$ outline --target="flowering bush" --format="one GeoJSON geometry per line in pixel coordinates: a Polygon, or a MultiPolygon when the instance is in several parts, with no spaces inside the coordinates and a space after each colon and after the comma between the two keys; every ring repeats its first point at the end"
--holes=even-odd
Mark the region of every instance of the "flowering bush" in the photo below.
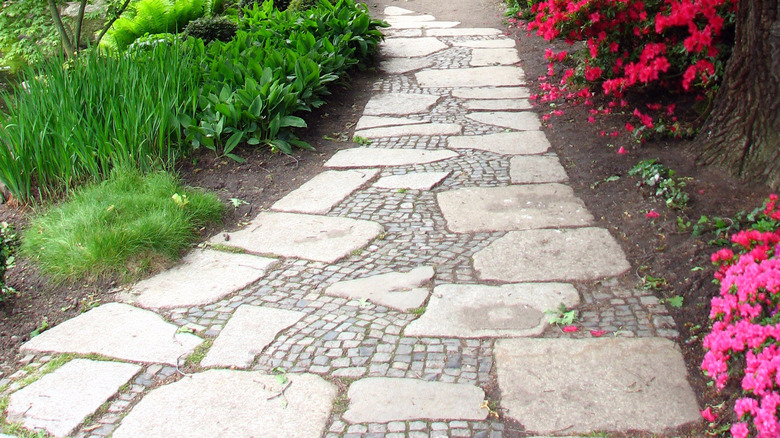
{"type": "MultiPolygon", "coordinates": [[[[570,98],[583,97],[588,104],[592,92],[601,92],[619,99],[630,89],[652,84],[668,89],[686,91],[712,89],[722,74],[733,41],[723,37],[733,29],[737,0],[530,0],[529,9],[521,13],[520,17],[531,17],[527,27],[548,40],[563,37],[567,42],[584,41],[583,49],[574,54],[547,50],[549,76],[553,76],[556,63],[575,61],[573,67],[565,68],[560,86],[546,83],[542,88],[552,101],[563,95],[570,98]],[[588,89],[577,93],[565,91],[568,85],[585,85],[588,89]]],[[[672,116],[675,108],[652,104],[646,109],[634,109],[634,115],[642,122],[638,126],[626,125],[629,131],[643,131],[656,128],[648,111],[659,111],[659,115],[672,116]]]]}
{"type": "Polygon", "coordinates": [[[715,383],[718,389],[723,389],[730,377],[741,375],[742,397],[736,401],[735,411],[739,421],[731,426],[731,432],[734,438],[744,438],[748,436],[767,438],[780,436],[780,423],[778,419],[778,408],[780,404],[780,324],[780,227],[780,206],[777,195],[772,195],[766,205],[760,229],[742,230],[731,238],[737,252],[731,249],[723,249],[713,254],[712,261],[720,266],[715,276],[720,283],[720,294],[712,299],[710,317],[714,322],[711,332],[704,338],[705,357],[701,367],[715,383]]]}

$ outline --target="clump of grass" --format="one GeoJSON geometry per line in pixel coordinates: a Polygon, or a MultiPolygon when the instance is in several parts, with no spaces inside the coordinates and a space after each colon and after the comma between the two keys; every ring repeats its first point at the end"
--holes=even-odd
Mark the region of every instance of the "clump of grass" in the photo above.
{"type": "Polygon", "coordinates": [[[174,176],[163,172],[151,173],[145,176],[134,170],[116,170],[106,181],[79,189],[67,201],[36,216],[24,234],[21,249],[23,255],[34,258],[43,271],[57,280],[112,278],[123,280],[133,280],[155,267],[176,259],[196,238],[198,229],[206,224],[220,220],[224,207],[215,195],[182,186],[174,176]]]}

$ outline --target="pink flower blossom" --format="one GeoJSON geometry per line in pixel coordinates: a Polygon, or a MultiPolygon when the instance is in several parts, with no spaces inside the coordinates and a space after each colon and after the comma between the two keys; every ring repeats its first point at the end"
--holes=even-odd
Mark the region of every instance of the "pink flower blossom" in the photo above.
{"type": "Polygon", "coordinates": [[[623,155],[628,154],[628,152],[625,148],[621,146],[618,150],[617,152],[619,155],[623,155]]]}
{"type": "Polygon", "coordinates": [[[600,337],[607,333],[606,331],[602,330],[591,330],[590,333],[593,337],[600,337]]]}
{"type": "Polygon", "coordinates": [[[714,422],[717,418],[718,416],[711,411],[711,407],[707,407],[705,410],[701,411],[700,412],[703,418],[709,422],[714,422]]]}
{"type": "Polygon", "coordinates": [[[562,328],[563,332],[568,333],[573,333],[579,331],[579,327],[572,325],[567,325],[569,326],[565,326],[562,328]]]}
{"type": "Polygon", "coordinates": [[[654,210],[651,210],[645,214],[646,218],[653,219],[657,218],[661,215],[654,210]]]}

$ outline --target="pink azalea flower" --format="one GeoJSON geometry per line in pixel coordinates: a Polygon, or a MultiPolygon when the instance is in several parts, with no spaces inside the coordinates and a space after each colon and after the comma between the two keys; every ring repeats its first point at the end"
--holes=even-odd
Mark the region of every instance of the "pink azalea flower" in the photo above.
{"type": "Polygon", "coordinates": [[[600,337],[607,333],[606,331],[602,330],[591,330],[590,333],[593,337],[600,337]]]}
{"type": "Polygon", "coordinates": [[[579,327],[572,325],[568,325],[570,326],[565,326],[561,329],[566,333],[573,333],[579,331],[579,327]]]}
{"type": "Polygon", "coordinates": [[[715,414],[711,411],[711,407],[707,407],[705,410],[701,411],[700,412],[703,418],[709,422],[713,422],[718,418],[717,414],[715,414]]]}
{"type": "Polygon", "coordinates": [[[645,214],[646,218],[653,219],[657,218],[661,215],[654,210],[651,210],[645,214]]]}
{"type": "Polygon", "coordinates": [[[629,154],[628,153],[628,152],[625,148],[621,146],[618,150],[617,153],[621,155],[629,154]]]}

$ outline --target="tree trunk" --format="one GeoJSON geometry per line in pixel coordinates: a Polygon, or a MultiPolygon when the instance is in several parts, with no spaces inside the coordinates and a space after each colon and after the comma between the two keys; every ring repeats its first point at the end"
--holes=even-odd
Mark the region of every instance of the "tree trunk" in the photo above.
{"type": "Polygon", "coordinates": [[[734,50],[727,65],[723,82],[715,100],[714,109],[705,123],[698,138],[699,163],[720,165],[735,175],[753,181],[768,185],[774,189],[780,188],[780,0],[739,0],[736,22],[736,40],[734,50]]]}

